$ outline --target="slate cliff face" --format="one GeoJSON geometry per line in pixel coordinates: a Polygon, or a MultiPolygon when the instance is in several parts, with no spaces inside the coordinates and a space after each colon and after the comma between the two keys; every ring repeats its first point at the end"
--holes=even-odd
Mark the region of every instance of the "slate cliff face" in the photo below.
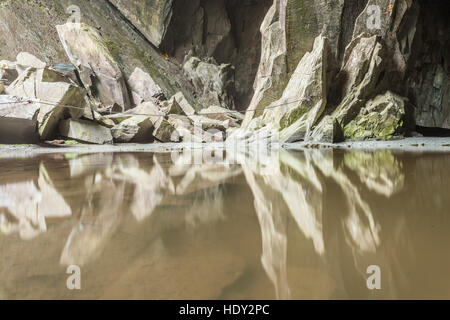
{"type": "MultiPolygon", "coordinates": [[[[0,0],[0,59],[13,61],[20,52],[28,51],[50,67],[63,63],[77,64],[75,59],[61,41],[61,31],[55,28],[68,22],[81,22],[93,30],[117,68],[114,74],[123,78],[119,84],[104,86],[106,80],[97,73],[103,66],[88,66],[92,61],[85,59],[79,84],[86,89],[93,111],[115,110],[124,111],[144,103],[149,92],[135,92],[148,82],[158,95],[154,102],[157,108],[165,108],[179,92],[196,112],[212,107],[247,111],[242,127],[253,131],[268,126],[278,131],[283,141],[313,140],[334,142],[343,139],[388,139],[415,131],[415,126],[450,129],[449,82],[450,42],[449,38],[448,1],[372,0],[139,0],[132,1],[114,0],[47,0],[0,0]],[[92,84],[90,79],[94,75],[100,80],[92,84]]],[[[3,82],[11,68],[3,68],[3,82]]]]}

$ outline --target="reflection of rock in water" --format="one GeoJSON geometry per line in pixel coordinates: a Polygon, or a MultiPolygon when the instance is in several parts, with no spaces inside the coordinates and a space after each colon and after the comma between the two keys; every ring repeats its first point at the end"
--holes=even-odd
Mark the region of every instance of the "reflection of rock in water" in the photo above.
{"type": "Polygon", "coordinates": [[[445,191],[449,189],[448,156],[436,154],[408,155],[399,153],[319,150],[311,150],[295,153],[279,150],[260,159],[254,154],[233,155],[242,166],[226,164],[219,161],[198,165],[189,164],[183,156],[172,159],[163,155],[131,154],[77,155],[37,159],[36,178],[4,179],[0,183],[0,223],[2,233],[17,233],[23,238],[34,237],[32,241],[20,241],[13,235],[0,238],[0,249],[6,258],[0,264],[0,286],[4,285],[3,295],[33,297],[14,284],[34,284],[33,292],[50,278],[69,264],[83,265],[83,269],[96,277],[88,280],[97,287],[90,289],[93,297],[122,297],[131,290],[134,298],[173,298],[254,297],[263,292],[262,297],[295,298],[327,297],[344,298],[449,297],[446,289],[450,282],[445,279],[434,281],[450,267],[450,255],[447,251],[450,199],[445,191]],[[373,263],[382,268],[382,292],[368,292],[366,285],[366,268],[373,263]],[[136,291],[127,289],[130,282],[136,284],[136,291]],[[21,265],[11,272],[12,265],[21,265]],[[251,196],[256,214],[252,211],[251,196]],[[146,280],[137,280],[144,275],[146,280]]]}
{"type": "Polygon", "coordinates": [[[121,210],[124,193],[124,184],[117,185],[101,176],[97,175],[97,179],[91,187],[92,189],[88,191],[88,196],[87,203],[82,212],[80,224],[73,229],[67,241],[61,256],[61,264],[66,265],[77,265],[82,266],[100,254],[108,239],[114,232],[120,220],[121,210]]]}
{"type": "Polygon", "coordinates": [[[276,196],[272,192],[268,194],[263,191],[267,186],[263,179],[257,179],[252,171],[243,165],[245,175],[255,198],[254,201],[255,209],[260,223],[262,238],[262,249],[263,251],[261,259],[264,268],[275,287],[276,291],[276,295],[278,299],[289,299],[290,293],[287,278],[286,264],[287,254],[287,249],[286,226],[282,212],[276,196]]]}
{"type": "MultiPolygon", "coordinates": [[[[324,178],[331,179],[338,185],[343,193],[347,205],[346,213],[338,224],[343,226],[346,242],[358,256],[368,253],[375,253],[380,244],[380,237],[381,227],[374,217],[371,208],[363,198],[356,183],[352,182],[340,166],[335,166],[333,151],[311,150],[295,155],[283,150],[269,158],[263,157],[263,165],[255,163],[256,157],[248,158],[244,155],[237,156],[244,168],[247,181],[251,188],[255,198],[255,206],[261,225],[263,248],[262,262],[269,277],[276,287],[277,297],[282,298],[289,297],[289,287],[287,282],[286,265],[287,239],[283,213],[288,211],[296,222],[300,230],[306,238],[311,240],[317,255],[324,255],[326,250],[323,233],[323,205],[325,198],[323,193],[325,189],[324,178]],[[259,172],[258,168],[264,168],[264,172],[259,172]]],[[[396,166],[395,158],[389,154],[385,154],[382,162],[379,155],[354,152],[345,158],[346,165],[357,173],[370,189],[387,196],[402,188],[404,176],[399,171],[401,167],[396,166]],[[358,159],[360,167],[355,164],[358,159]]]]}
{"type": "Polygon", "coordinates": [[[366,184],[369,189],[386,196],[391,196],[398,191],[403,190],[405,177],[401,170],[401,165],[393,154],[387,150],[382,151],[368,152],[357,151],[349,152],[344,155],[344,162],[347,167],[354,171],[359,175],[361,182],[366,184]]]}
{"type": "Polygon", "coordinates": [[[111,174],[114,179],[124,181],[134,186],[134,193],[130,210],[139,222],[151,215],[154,209],[162,202],[164,189],[169,185],[169,180],[159,163],[154,158],[154,166],[148,172],[140,168],[138,162],[134,165],[119,165],[111,174]]]}
{"type": "Polygon", "coordinates": [[[195,197],[191,197],[189,206],[185,210],[183,218],[186,224],[192,227],[196,225],[219,220],[223,217],[221,192],[217,185],[228,178],[240,172],[232,171],[224,173],[223,165],[211,165],[188,167],[184,165],[174,164],[167,170],[162,167],[156,156],[150,157],[153,161],[150,167],[140,165],[139,159],[131,155],[118,155],[113,158],[108,154],[103,159],[97,155],[70,160],[71,174],[77,176],[91,172],[95,176],[85,181],[92,181],[87,186],[87,203],[83,209],[80,225],[74,228],[68,240],[61,257],[61,263],[65,265],[75,264],[82,265],[90,261],[100,254],[109,237],[113,234],[121,218],[121,211],[124,205],[129,205],[129,210],[139,222],[150,217],[157,206],[161,204],[168,195],[174,194],[178,195],[195,193],[195,197]],[[125,202],[125,187],[132,187],[132,195],[129,202],[125,202]],[[182,176],[181,180],[178,184],[174,183],[170,173],[175,176],[182,176]]]}
{"type": "Polygon", "coordinates": [[[376,223],[372,214],[370,206],[364,201],[358,188],[340,168],[335,168],[333,164],[333,155],[332,151],[324,152],[317,151],[312,154],[314,163],[325,176],[333,179],[341,188],[345,195],[348,208],[348,214],[343,222],[347,236],[347,241],[351,243],[356,250],[374,252],[380,244],[379,234],[380,230],[380,226],[376,223]]]}
{"type": "Polygon", "coordinates": [[[18,232],[23,239],[30,239],[47,230],[46,218],[60,218],[70,216],[72,212],[70,208],[62,197],[53,186],[44,167],[40,167],[40,174],[37,187],[33,181],[12,184],[8,184],[0,186],[0,231],[4,233],[9,233],[18,232]]]}
{"type": "Polygon", "coordinates": [[[197,227],[206,225],[218,222],[226,218],[223,209],[223,203],[224,199],[223,194],[223,189],[221,186],[217,186],[201,191],[193,200],[192,205],[186,212],[185,216],[186,226],[194,230],[197,227]]]}

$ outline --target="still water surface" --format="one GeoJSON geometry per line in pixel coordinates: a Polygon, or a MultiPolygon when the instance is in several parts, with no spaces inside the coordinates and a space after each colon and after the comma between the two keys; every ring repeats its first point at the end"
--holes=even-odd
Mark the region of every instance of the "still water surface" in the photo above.
{"type": "Polygon", "coordinates": [[[259,163],[250,157],[242,156],[236,164],[215,163],[192,165],[166,154],[130,153],[73,155],[69,154],[44,155],[26,159],[0,160],[0,299],[343,299],[450,298],[450,153],[413,153],[382,151],[311,150],[303,152],[281,151],[259,163]],[[77,264],[81,269],[81,290],[68,290],[66,268],[77,264]],[[367,267],[378,265],[381,271],[381,290],[368,290],[367,285],[367,267]]]}

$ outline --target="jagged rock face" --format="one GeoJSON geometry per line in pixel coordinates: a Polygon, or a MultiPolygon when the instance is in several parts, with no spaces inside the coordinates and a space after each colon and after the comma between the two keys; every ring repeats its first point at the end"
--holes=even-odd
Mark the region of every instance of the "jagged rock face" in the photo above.
{"type": "MultiPolygon", "coordinates": [[[[311,134],[291,136],[296,139],[307,139],[320,141],[335,142],[342,138],[342,129],[352,123],[362,125],[359,129],[364,133],[368,124],[360,118],[356,119],[363,112],[367,111],[366,104],[378,95],[391,90],[404,97],[408,91],[413,100],[422,102],[420,107],[416,108],[416,122],[445,126],[448,118],[448,73],[444,68],[446,61],[442,56],[448,37],[442,32],[438,41],[437,59],[431,67],[417,67],[418,57],[413,52],[420,12],[426,10],[426,2],[421,9],[419,4],[404,0],[370,0],[365,2],[365,6],[350,5],[348,1],[331,2],[320,1],[305,8],[306,1],[274,1],[261,28],[263,35],[263,53],[261,58],[260,69],[255,82],[255,94],[247,112],[243,127],[253,127],[251,120],[263,112],[264,108],[272,108],[275,103],[269,103],[287,89],[290,83],[297,78],[296,73],[308,73],[308,65],[298,69],[293,74],[290,69],[291,59],[296,59],[296,55],[305,57],[303,50],[308,43],[308,37],[321,32],[329,41],[329,46],[326,83],[330,85],[328,91],[324,94],[328,99],[324,117],[318,125],[310,129],[311,134]],[[409,65],[416,65],[421,79],[414,82],[415,88],[408,90],[409,65]],[[350,15],[352,35],[349,33],[350,21],[341,22],[342,12],[350,15]],[[308,19],[312,19],[307,30],[302,29],[308,19]],[[298,33],[303,37],[300,41],[293,41],[298,33]],[[291,20],[293,16],[304,19],[291,20]],[[310,14],[314,8],[316,15],[310,14]],[[301,12],[295,10],[302,8],[301,12]]],[[[385,128],[376,128],[377,133],[363,134],[357,137],[347,129],[346,138],[355,139],[387,139],[398,132],[397,128],[403,127],[401,119],[405,112],[403,103],[395,103],[383,109],[392,116],[394,124],[382,116],[372,121],[385,128]]],[[[278,113],[280,118],[285,117],[289,118],[291,111],[285,99],[278,113]]],[[[286,134],[281,133],[281,140],[294,133],[284,128],[286,134]]],[[[446,23],[442,22],[437,24],[437,30],[443,30],[446,23]]],[[[414,130],[409,125],[407,130],[414,130]]],[[[276,101],[283,102],[283,98],[276,101]]]]}
{"type": "MultiPolygon", "coordinates": [[[[343,0],[336,1],[326,0],[317,1],[307,0],[274,0],[273,4],[266,16],[261,27],[262,39],[262,53],[258,73],[254,83],[255,92],[243,125],[246,126],[252,118],[259,116],[267,105],[280,98],[288,81],[304,54],[312,49],[316,37],[321,34],[328,38],[331,60],[338,56],[339,44],[339,37],[341,29],[341,19],[344,2],[343,0]]],[[[334,64],[330,62],[330,68],[333,69],[334,64]]]]}
{"type": "Polygon", "coordinates": [[[260,40],[261,36],[259,30],[264,17],[271,4],[272,0],[176,0],[173,4],[173,13],[167,34],[161,45],[161,49],[174,57],[181,63],[189,52],[201,58],[212,57],[220,64],[232,64],[236,71],[235,77],[236,85],[235,101],[237,110],[244,110],[247,106],[253,93],[252,86],[257,69],[261,50],[260,40]]]}
{"type": "MultiPolygon", "coordinates": [[[[62,113],[60,108],[41,107],[38,117],[41,137],[45,139],[51,137],[59,119],[84,117],[110,129],[131,117],[120,115],[115,118],[103,117],[106,112],[121,112],[145,102],[156,103],[156,114],[162,111],[164,121],[150,121],[165,140],[170,140],[165,132],[174,130],[174,124],[168,123],[168,114],[196,117],[205,109],[213,108],[248,110],[243,125],[250,132],[265,126],[279,130],[283,141],[295,141],[299,139],[338,141],[349,124],[360,123],[364,132],[364,125],[359,118],[371,100],[390,91],[402,97],[408,97],[414,108],[415,121],[419,126],[450,128],[449,93],[449,22],[444,13],[450,5],[443,0],[432,1],[390,0],[228,0],[149,0],[137,1],[107,0],[89,1],[85,0],[69,1],[9,0],[0,5],[0,40],[4,44],[0,49],[0,58],[17,57],[17,62],[0,61],[0,76],[7,94],[42,99],[29,94],[37,83],[47,89],[60,107],[64,104],[83,106],[86,102],[70,90],[79,79],[88,92],[89,107],[80,114],[62,113]],[[73,4],[79,8],[78,12],[66,13],[66,8],[73,4]],[[70,60],[78,70],[67,64],[70,60]],[[65,23],[71,14],[70,23],[65,23]]],[[[199,117],[208,128],[213,122],[209,117],[199,117]]],[[[227,119],[231,128],[241,119],[227,119]]],[[[400,108],[396,114],[401,114],[401,103],[391,105],[400,108]]],[[[376,133],[369,138],[380,138],[376,133]]]]}
{"type": "Polygon", "coordinates": [[[310,135],[309,140],[313,140],[318,141],[329,143],[334,143],[342,141],[344,138],[341,126],[337,119],[332,116],[326,115],[314,129],[310,135]]]}
{"type": "Polygon", "coordinates": [[[39,69],[33,67],[21,65],[19,69],[25,68],[18,76],[5,90],[8,95],[30,99],[39,104],[39,112],[37,118],[39,125],[39,133],[42,140],[47,140],[53,136],[60,120],[66,117],[78,118],[83,115],[85,104],[85,90],[77,85],[70,79],[51,69],[43,68],[45,64],[34,56],[27,54],[25,60],[24,55],[19,55],[19,60],[22,64],[27,63],[42,67],[39,69]]]}
{"type": "Polygon", "coordinates": [[[382,45],[377,41],[375,36],[368,38],[363,36],[355,38],[347,48],[344,58],[343,66],[340,72],[337,76],[337,88],[340,88],[342,100],[335,110],[332,115],[337,119],[341,126],[344,126],[355,117],[366,100],[375,90],[383,70],[382,59],[381,57],[382,45]]]}
{"type": "Polygon", "coordinates": [[[415,35],[414,42],[410,41],[407,43],[414,48],[410,53],[411,55],[408,72],[408,92],[407,96],[415,107],[415,118],[418,125],[426,127],[437,127],[450,129],[450,35],[448,30],[450,30],[450,22],[445,12],[450,12],[450,3],[445,1],[422,1],[421,6],[420,15],[417,21],[417,31],[415,35]]]}
{"type": "Polygon", "coordinates": [[[297,68],[286,87],[281,98],[267,107],[262,117],[263,124],[273,123],[276,128],[281,129],[280,138],[281,141],[292,141],[304,139],[323,112],[326,102],[326,81],[327,59],[328,48],[326,38],[322,37],[318,37],[315,42],[313,51],[305,54],[299,64],[297,68]]]}
{"type": "MultiPolygon", "coordinates": [[[[152,78],[164,92],[165,96],[170,97],[181,90],[191,104],[195,101],[193,97],[194,89],[184,74],[180,65],[166,60],[149,42],[143,35],[136,31],[135,27],[127,21],[121,13],[107,0],[90,1],[84,0],[50,0],[46,1],[32,0],[7,1],[0,6],[0,18],[3,22],[0,26],[0,41],[5,44],[0,47],[0,59],[14,60],[19,52],[28,51],[49,65],[55,65],[60,62],[65,63],[70,62],[60,41],[55,26],[65,24],[73,13],[65,13],[69,6],[74,5],[79,6],[81,22],[96,28],[104,40],[108,49],[119,66],[126,80],[128,79],[137,67],[150,74],[152,78]],[[17,37],[18,33],[22,37],[17,37]]],[[[127,0],[127,5],[133,3],[127,0]]]]}
{"type": "Polygon", "coordinates": [[[208,62],[203,61],[195,57],[190,57],[184,65],[184,70],[187,75],[192,81],[197,92],[201,92],[202,94],[197,101],[202,105],[209,105],[207,106],[217,105],[229,109],[235,109],[233,96],[235,91],[234,85],[235,81],[234,74],[234,67],[229,64],[225,64],[217,65],[214,61],[208,62]]]}
{"type": "Polygon", "coordinates": [[[130,101],[128,93],[122,73],[118,65],[107,47],[105,42],[97,31],[93,28],[87,25],[78,23],[69,23],[56,26],[62,44],[70,61],[78,69],[83,86],[88,89],[92,98],[99,99],[104,108],[110,109],[116,104],[123,110],[129,109],[130,105],[130,101]]]}
{"type": "Polygon", "coordinates": [[[172,8],[173,0],[140,0],[136,1],[122,0],[109,0],[113,5],[118,8],[125,17],[132,22],[135,27],[154,45],[158,47],[161,43],[166,33],[172,17],[172,8]]]}
{"type": "Polygon", "coordinates": [[[262,48],[261,59],[255,81],[254,86],[254,94],[247,111],[243,126],[246,127],[254,117],[257,117],[262,114],[264,109],[262,106],[276,100],[279,96],[287,77],[287,67],[285,62],[286,56],[286,44],[285,33],[283,29],[283,24],[282,13],[285,8],[281,6],[286,4],[280,0],[274,0],[273,4],[266,16],[261,27],[262,41],[262,48]]]}

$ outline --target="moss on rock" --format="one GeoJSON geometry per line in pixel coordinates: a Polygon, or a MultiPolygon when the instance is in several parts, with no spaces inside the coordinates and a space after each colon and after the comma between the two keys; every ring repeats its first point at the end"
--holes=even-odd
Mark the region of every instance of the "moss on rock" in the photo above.
{"type": "Polygon", "coordinates": [[[380,140],[389,140],[398,135],[402,135],[410,129],[405,126],[407,114],[407,99],[388,91],[384,94],[380,95],[369,101],[356,117],[344,127],[344,134],[345,138],[356,141],[373,139],[380,140]]]}

